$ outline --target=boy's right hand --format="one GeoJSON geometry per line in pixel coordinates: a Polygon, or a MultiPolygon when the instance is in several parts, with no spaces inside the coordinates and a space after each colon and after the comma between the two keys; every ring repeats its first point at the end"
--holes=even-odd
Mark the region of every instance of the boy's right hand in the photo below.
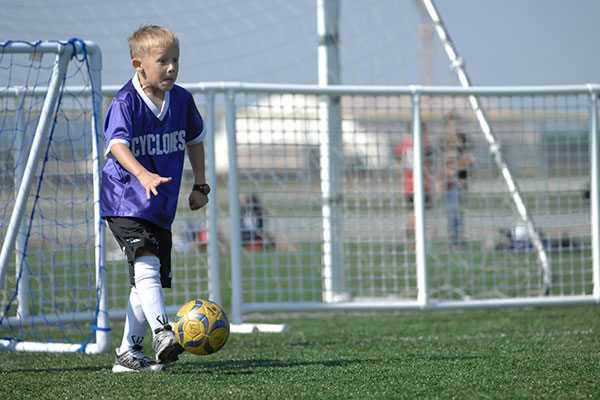
{"type": "Polygon", "coordinates": [[[124,168],[137,178],[145,190],[147,195],[147,199],[151,200],[151,194],[158,195],[157,187],[162,184],[171,181],[172,177],[162,177],[145,169],[132,154],[128,146],[123,143],[115,143],[111,148],[111,153],[124,168]]]}
{"type": "Polygon", "coordinates": [[[170,181],[173,179],[170,177],[162,177],[157,174],[148,171],[144,171],[137,177],[140,182],[146,191],[147,199],[150,200],[153,193],[154,197],[158,195],[157,187],[162,184],[170,181]]]}

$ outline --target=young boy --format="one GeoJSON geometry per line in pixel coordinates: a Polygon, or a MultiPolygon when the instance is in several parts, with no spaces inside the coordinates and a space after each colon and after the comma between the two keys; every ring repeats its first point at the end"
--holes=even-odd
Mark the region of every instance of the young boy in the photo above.
{"type": "Polygon", "coordinates": [[[130,54],[135,74],[117,94],[108,108],[104,129],[107,160],[103,169],[101,192],[102,214],[119,245],[127,257],[132,288],[130,293],[122,342],[116,353],[113,372],[155,371],[164,369],[164,364],[176,361],[182,350],[169,324],[164,301],[163,287],[171,287],[171,225],[175,216],[186,148],[193,171],[195,183],[188,200],[191,210],[197,210],[207,203],[210,189],[205,180],[203,139],[205,135],[202,119],[189,92],[175,84],[178,72],[179,44],[177,37],[168,29],[156,26],[142,26],[129,39],[130,54]],[[144,354],[141,346],[149,326],[152,331],[156,361],[144,354]]]}

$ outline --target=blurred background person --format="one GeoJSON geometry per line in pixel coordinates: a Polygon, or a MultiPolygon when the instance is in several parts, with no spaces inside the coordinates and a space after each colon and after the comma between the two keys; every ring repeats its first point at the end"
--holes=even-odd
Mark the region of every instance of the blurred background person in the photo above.
{"type": "Polygon", "coordinates": [[[468,137],[464,130],[462,117],[453,111],[445,114],[444,121],[445,138],[442,144],[441,155],[442,159],[441,180],[445,194],[448,239],[451,244],[456,247],[460,247],[464,244],[463,231],[462,201],[464,192],[468,187],[469,172],[473,161],[472,153],[469,143],[468,137]]]}

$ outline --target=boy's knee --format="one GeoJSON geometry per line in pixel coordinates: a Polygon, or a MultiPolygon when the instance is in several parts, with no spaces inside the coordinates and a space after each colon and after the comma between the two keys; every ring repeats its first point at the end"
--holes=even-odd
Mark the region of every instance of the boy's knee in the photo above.
{"type": "Polygon", "coordinates": [[[160,261],[158,257],[154,256],[142,256],[136,258],[133,263],[134,267],[134,271],[135,279],[136,283],[142,280],[147,279],[160,279],[160,261]]]}
{"type": "Polygon", "coordinates": [[[135,255],[136,259],[139,257],[154,257],[158,256],[151,251],[144,247],[141,247],[137,249],[135,255]]]}

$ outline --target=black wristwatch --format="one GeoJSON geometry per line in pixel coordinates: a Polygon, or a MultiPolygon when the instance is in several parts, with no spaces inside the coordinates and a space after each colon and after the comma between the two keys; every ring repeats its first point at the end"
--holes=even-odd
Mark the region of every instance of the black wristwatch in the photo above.
{"type": "Polygon", "coordinates": [[[206,195],[208,195],[210,192],[210,186],[206,183],[202,183],[204,184],[194,184],[192,190],[194,191],[198,191],[206,195]]]}

